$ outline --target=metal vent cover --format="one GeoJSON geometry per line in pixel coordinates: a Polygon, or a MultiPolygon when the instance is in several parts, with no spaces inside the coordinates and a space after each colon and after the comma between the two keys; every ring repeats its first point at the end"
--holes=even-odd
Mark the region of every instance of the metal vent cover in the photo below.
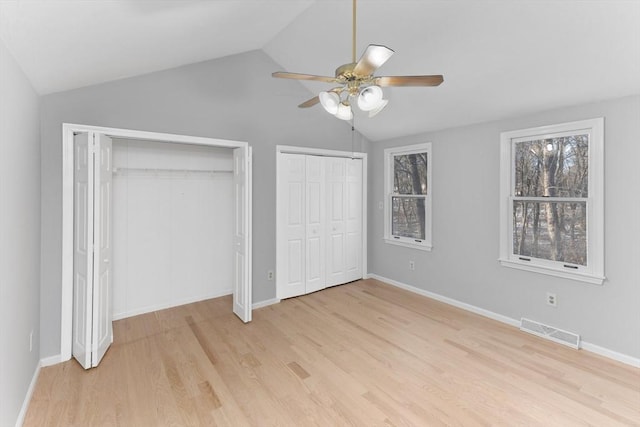
{"type": "Polygon", "coordinates": [[[521,330],[550,340],[562,344],[566,345],[575,349],[580,349],[580,335],[566,331],[528,319],[522,317],[520,328],[521,330]]]}

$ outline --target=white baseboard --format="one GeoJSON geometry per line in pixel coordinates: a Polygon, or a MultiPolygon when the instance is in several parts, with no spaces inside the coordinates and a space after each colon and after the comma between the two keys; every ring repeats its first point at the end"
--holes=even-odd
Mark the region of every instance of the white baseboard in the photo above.
{"type": "MultiPolygon", "coordinates": [[[[520,321],[485,309],[425,290],[388,278],[374,274],[369,273],[365,277],[375,279],[408,291],[439,301],[483,316],[515,327],[520,327],[520,321]]],[[[582,349],[634,367],[640,367],[640,359],[599,346],[588,342],[582,341],[580,347],[582,349]]]]}
{"type": "Polygon", "coordinates": [[[51,356],[41,359],[40,362],[41,367],[46,367],[54,365],[62,362],[61,355],[59,354],[57,355],[51,356]]]}
{"type": "Polygon", "coordinates": [[[23,425],[30,402],[38,379],[41,367],[41,362],[38,362],[31,381],[27,391],[20,411],[17,418],[15,425],[16,427],[20,427],[23,425]]]}
{"type": "Polygon", "coordinates": [[[520,323],[518,320],[466,303],[428,291],[384,277],[374,274],[369,274],[369,277],[409,291],[468,311],[508,324],[512,326],[519,327],[520,323]]]}
{"type": "Polygon", "coordinates": [[[252,304],[252,309],[256,309],[268,306],[279,303],[281,300],[277,298],[276,298],[271,299],[262,301],[252,304]]]}
{"type": "Polygon", "coordinates": [[[620,362],[629,365],[640,368],[640,359],[621,353],[593,344],[588,342],[582,341],[581,346],[582,349],[620,362]]]}
{"type": "Polygon", "coordinates": [[[193,297],[183,299],[167,303],[144,307],[119,313],[113,313],[113,320],[120,320],[126,318],[174,307],[208,299],[216,298],[232,294],[234,290],[230,289],[227,289],[214,293],[193,297]]]}

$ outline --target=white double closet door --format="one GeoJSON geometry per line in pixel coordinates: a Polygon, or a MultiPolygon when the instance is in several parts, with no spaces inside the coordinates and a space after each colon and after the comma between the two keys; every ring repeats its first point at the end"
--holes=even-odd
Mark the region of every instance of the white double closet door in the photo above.
{"type": "Polygon", "coordinates": [[[301,295],[362,278],[363,173],[362,159],[343,158],[281,153],[278,168],[278,194],[277,281],[277,297],[281,299],[301,295]]]}

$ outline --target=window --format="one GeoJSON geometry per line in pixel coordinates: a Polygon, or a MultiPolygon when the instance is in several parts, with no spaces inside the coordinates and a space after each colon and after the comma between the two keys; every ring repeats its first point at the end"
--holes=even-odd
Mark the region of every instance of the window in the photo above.
{"type": "Polygon", "coordinates": [[[603,243],[603,118],[501,133],[501,226],[500,261],[501,265],[599,284],[604,281],[603,243]]]}
{"type": "Polygon", "coordinates": [[[385,226],[384,239],[388,243],[417,248],[423,250],[431,250],[431,143],[426,143],[415,145],[385,149],[385,226]]]}

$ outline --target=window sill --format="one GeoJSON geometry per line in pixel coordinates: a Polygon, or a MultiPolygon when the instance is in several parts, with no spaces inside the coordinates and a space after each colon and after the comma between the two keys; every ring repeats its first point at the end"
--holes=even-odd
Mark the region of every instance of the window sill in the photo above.
{"type": "Polygon", "coordinates": [[[384,238],[384,242],[388,244],[416,249],[424,251],[431,251],[432,249],[432,245],[426,244],[417,244],[399,240],[384,238]]]}
{"type": "Polygon", "coordinates": [[[573,272],[565,271],[538,265],[524,264],[519,262],[501,258],[498,260],[502,266],[553,276],[570,279],[597,285],[602,285],[606,277],[590,274],[591,273],[573,272]]]}

